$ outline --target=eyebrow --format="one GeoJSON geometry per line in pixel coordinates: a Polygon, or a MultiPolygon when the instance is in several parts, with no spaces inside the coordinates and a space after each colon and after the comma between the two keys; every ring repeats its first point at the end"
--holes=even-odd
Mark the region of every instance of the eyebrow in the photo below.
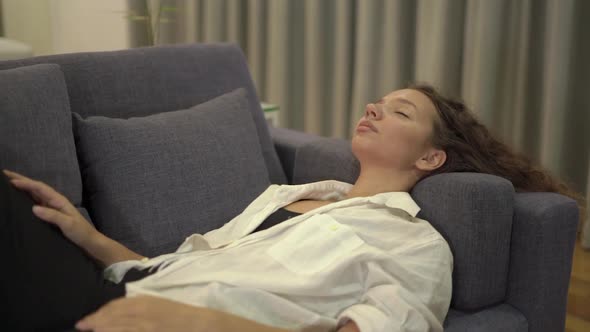
{"type": "Polygon", "coordinates": [[[412,106],[413,106],[416,111],[418,110],[417,106],[409,100],[402,98],[398,98],[394,100],[396,101],[400,101],[398,102],[406,104],[412,106]]]}
{"type": "MultiPolygon", "coordinates": [[[[399,97],[401,98],[395,98],[394,101],[395,101],[412,106],[417,111],[418,109],[416,105],[412,102],[409,100],[399,97]]],[[[382,97],[377,103],[381,103],[381,104],[385,103],[385,101],[382,97]]]]}

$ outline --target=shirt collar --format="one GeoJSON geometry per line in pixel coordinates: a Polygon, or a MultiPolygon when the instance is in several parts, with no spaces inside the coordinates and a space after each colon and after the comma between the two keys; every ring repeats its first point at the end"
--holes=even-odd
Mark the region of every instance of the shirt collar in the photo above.
{"type": "Polygon", "coordinates": [[[371,202],[385,205],[391,208],[400,209],[406,212],[413,217],[415,217],[421,209],[413,199],[409,193],[405,192],[387,192],[375,195],[369,198],[371,202]]]}
{"type": "MultiPolygon", "coordinates": [[[[284,202],[291,202],[303,199],[332,200],[340,201],[345,199],[346,194],[352,189],[353,185],[348,183],[334,180],[326,180],[307,184],[295,185],[281,185],[275,193],[275,198],[284,202]]],[[[372,203],[386,206],[390,208],[399,209],[403,210],[414,218],[421,209],[414,201],[409,193],[405,192],[384,192],[368,197],[358,197],[358,198],[367,200],[372,203]]]]}

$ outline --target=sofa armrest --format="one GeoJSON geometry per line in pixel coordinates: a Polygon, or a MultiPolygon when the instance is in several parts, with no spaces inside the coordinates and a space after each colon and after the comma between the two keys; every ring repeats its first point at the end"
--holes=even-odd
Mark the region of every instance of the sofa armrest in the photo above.
{"type": "Polygon", "coordinates": [[[553,193],[520,193],[515,195],[514,215],[511,245],[509,281],[507,293],[507,302],[523,313],[529,322],[529,331],[564,331],[567,300],[567,295],[572,265],[572,260],[578,221],[578,210],[576,202],[564,196],[553,193]]]}
{"type": "Polygon", "coordinates": [[[270,134],[284,171],[287,177],[288,183],[292,183],[294,169],[297,150],[302,146],[313,141],[322,139],[322,137],[316,135],[310,134],[295,130],[290,129],[273,127],[269,127],[270,134]]]}

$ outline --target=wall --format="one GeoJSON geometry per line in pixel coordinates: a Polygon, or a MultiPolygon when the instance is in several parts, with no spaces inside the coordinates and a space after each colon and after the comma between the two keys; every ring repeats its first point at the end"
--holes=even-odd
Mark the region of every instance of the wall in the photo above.
{"type": "Polygon", "coordinates": [[[110,50],[128,48],[129,43],[128,22],[126,18],[127,1],[121,0],[82,1],[77,0],[50,0],[51,6],[51,17],[55,53],[63,53],[83,51],[110,50]]]}
{"type": "Polygon", "coordinates": [[[127,0],[117,0],[83,1],[77,0],[2,0],[2,7],[5,35],[6,37],[27,43],[33,47],[35,55],[121,49],[129,47],[129,35],[128,22],[125,17],[127,9],[127,0]]]}
{"type": "Polygon", "coordinates": [[[53,53],[52,42],[51,27],[49,13],[49,0],[2,0],[2,7],[4,33],[5,37],[26,43],[32,46],[34,54],[49,54],[53,53]]]}

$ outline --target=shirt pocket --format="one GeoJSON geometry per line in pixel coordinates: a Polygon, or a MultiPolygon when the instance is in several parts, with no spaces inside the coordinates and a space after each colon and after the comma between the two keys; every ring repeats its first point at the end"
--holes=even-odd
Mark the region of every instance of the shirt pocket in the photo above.
{"type": "Polygon", "coordinates": [[[291,271],[300,274],[313,274],[318,272],[337,260],[344,258],[352,251],[364,243],[362,239],[351,229],[347,226],[339,223],[330,216],[318,214],[309,218],[295,226],[286,237],[266,250],[267,254],[291,271]]]}

